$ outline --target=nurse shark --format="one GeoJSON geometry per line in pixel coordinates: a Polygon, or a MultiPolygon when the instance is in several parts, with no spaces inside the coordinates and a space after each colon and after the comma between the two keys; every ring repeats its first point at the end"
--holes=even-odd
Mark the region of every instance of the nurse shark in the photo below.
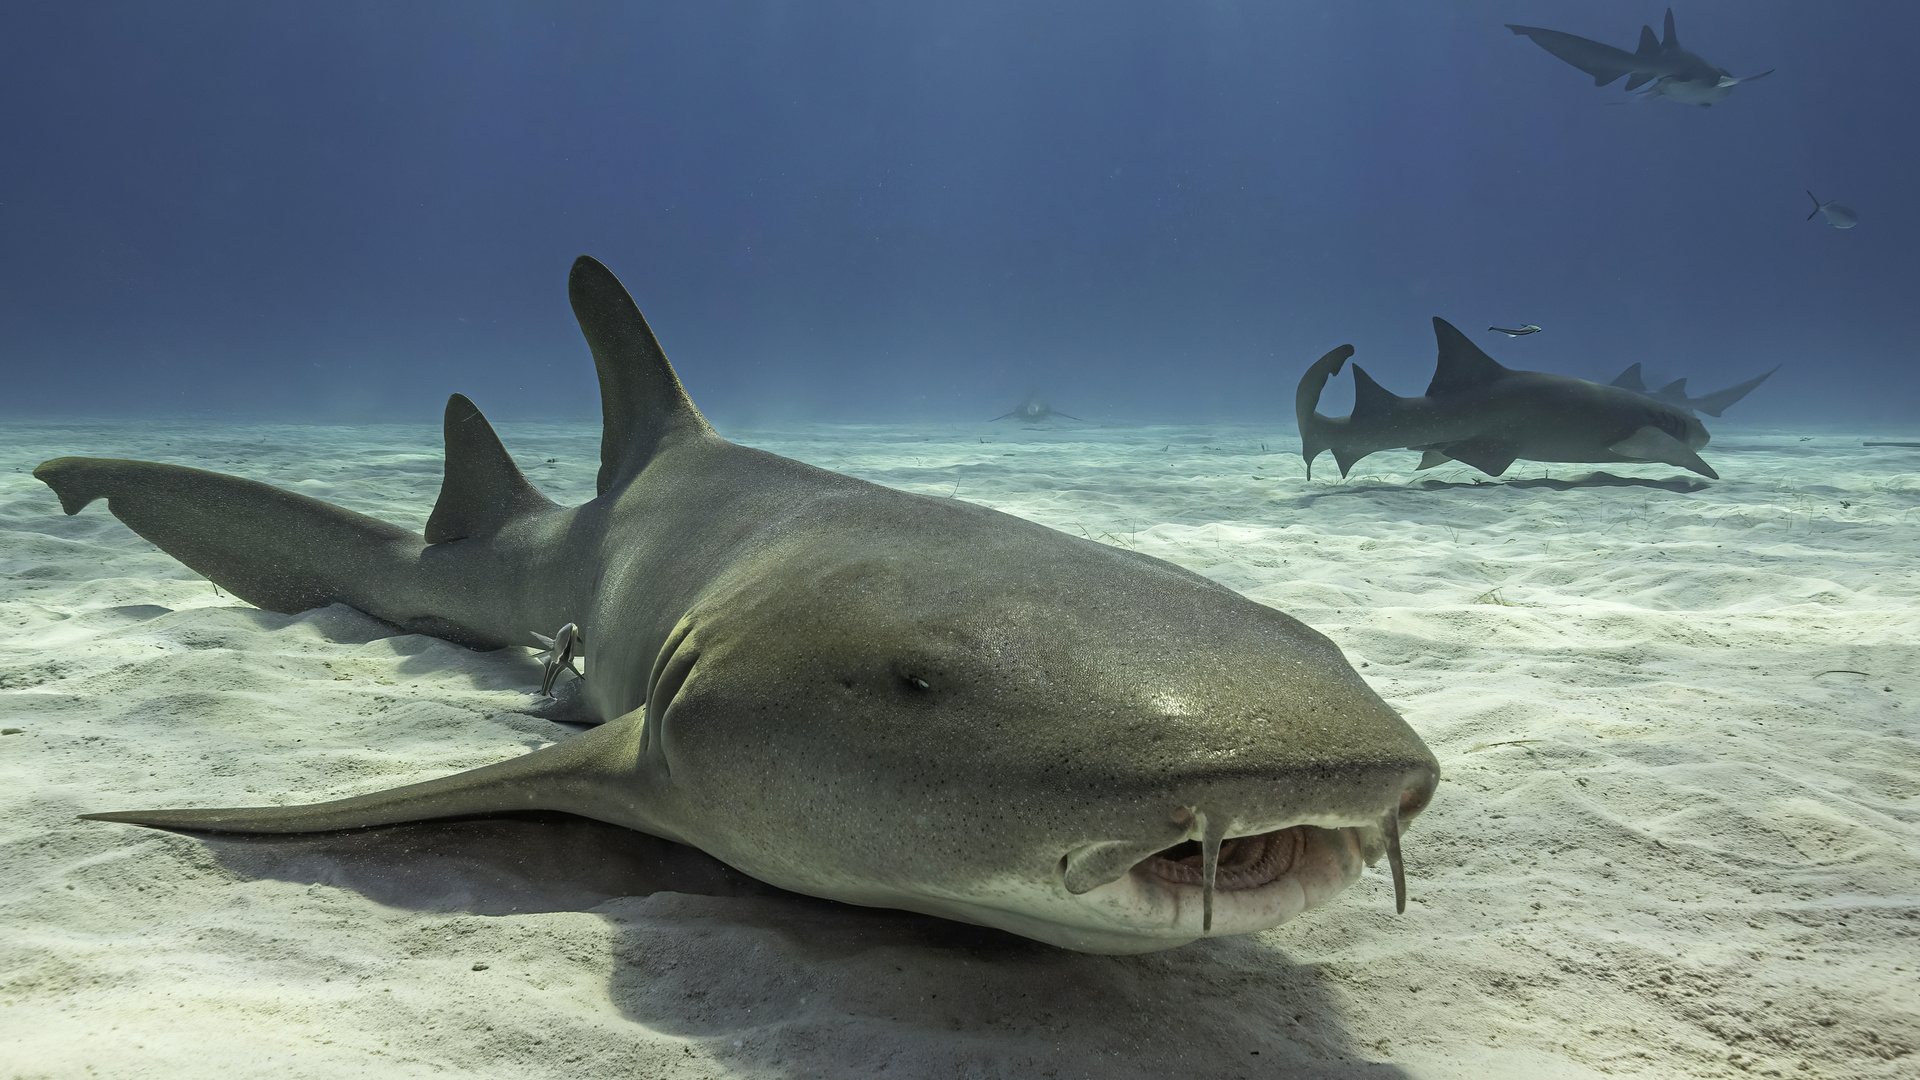
{"type": "Polygon", "coordinates": [[[1334,896],[1384,856],[1404,911],[1400,832],[1434,795],[1439,765],[1415,732],[1369,688],[1330,640],[1291,617],[1166,561],[1081,539],[974,504],[893,490],[723,440],[696,409],[629,294],[602,264],[583,256],[572,267],[569,296],[599,373],[604,427],[596,498],[562,508],[529,485],[478,408],[458,394],[446,406],[444,484],[423,534],[254,481],[171,464],[60,457],[35,470],[72,514],[98,499],[135,531],[243,600],[280,613],[344,603],[403,629],[485,649],[543,641],[555,661],[585,657],[579,704],[598,726],[548,747],[456,775],[313,805],[97,813],[88,818],[186,831],[296,834],[531,809],[579,814],[695,846],[764,881],[800,893],[978,923],[1080,951],[1131,954],[1270,927],[1334,896]]]}

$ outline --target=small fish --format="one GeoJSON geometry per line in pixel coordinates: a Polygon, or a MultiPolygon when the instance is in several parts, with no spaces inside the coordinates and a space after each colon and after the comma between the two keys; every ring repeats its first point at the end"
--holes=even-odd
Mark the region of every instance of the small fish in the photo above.
{"type": "Polygon", "coordinates": [[[1857,214],[1851,209],[1833,201],[1821,202],[1809,189],[1807,193],[1814,204],[1814,209],[1806,218],[1810,221],[1816,215],[1824,215],[1828,225],[1836,229],[1848,229],[1854,227],[1858,221],[1857,214]]]}
{"type": "Polygon", "coordinates": [[[1518,328],[1510,329],[1490,326],[1488,331],[1499,332],[1514,338],[1541,332],[1542,327],[1532,324],[1525,324],[1518,328]]]}
{"type": "Polygon", "coordinates": [[[569,671],[577,678],[584,678],[573,661],[585,654],[583,637],[575,623],[569,622],[561,627],[552,638],[537,632],[530,632],[545,650],[535,656],[544,662],[543,676],[540,697],[553,698],[552,690],[562,669],[569,671]]]}

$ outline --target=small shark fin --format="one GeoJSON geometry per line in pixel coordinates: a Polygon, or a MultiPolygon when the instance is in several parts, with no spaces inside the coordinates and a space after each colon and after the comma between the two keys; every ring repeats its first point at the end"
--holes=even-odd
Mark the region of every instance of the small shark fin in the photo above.
{"type": "MultiPolygon", "coordinates": [[[[1680,48],[1677,38],[1673,13],[1670,8],[1665,13],[1663,29],[1664,33],[1660,43],[1662,49],[1673,50],[1680,48]]],[[[1646,36],[1651,37],[1649,30],[1646,36]]]]}
{"type": "Polygon", "coordinates": [[[1336,463],[1343,478],[1348,476],[1353,465],[1359,460],[1369,455],[1373,451],[1348,447],[1335,447],[1333,453],[1336,463]]]}
{"type": "Polygon", "coordinates": [[[1446,463],[1453,460],[1448,454],[1436,449],[1429,449],[1424,452],[1420,462],[1416,467],[1416,471],[1426,470],[1446,463]]]}
{"type": "Polygon", "coordinates": [[[1682,408],[1690,408],[1689,399],[1686,393],[1687,378],[1681,378],[1666,385],[1652,395],[1657,399],[1676,405],[1682,408]]]}
{"type": "Polygon", "coordinates": [[[508,521],[527,514],[558,508],[556,504],[541,495],[524,477],[481,412],[463,395],[451,395],[444,414],[445,463],[441,492],[426,526],[425,537],[429,544],[494,535],[508,521]]]}
{"type": "Polygon", "coordinates": [[[159,828],[201,832],[273,834],[328,832],[390,824],[513,811],[554,810],[636,828],[636,824],[620,812],[625,796],[606,797],[600,793],[638,758],[641,711],[635,711],[563,742],[490,765],[419,783],[354,797],[307,805],[186,810],[159,810],[86,814],[84,819],[120,822],[159,828]]]}
{"type": "Polygon", "coordinates": [[[1716,417],[1721,416],[1724,409],[1742,399],[1779,369],[1779,364],[1776,367],[1759,376],[1728,388],[1708,394],[1700,398],[1690,399],[1690,407],[1716,417]]]}
{"type": "Polygon", "coordinates": [[[601,263],[584,255],[575,260],[568,282],[571,305],[592,353],[599,378],[603,418],[602,463],[596,484],[601,495],[640,472],[663,443],[678,438],[712,437],[712,428],[694,406],[643,316],[620,281],[601,263]]]}
{"type": "Polygon", "coordinates": [[[1627,459],[1637,461],[1657,461],[1682,467],[1713,479],[1718,479],[1717,473],[1686,445],[1666,432],[1652,425],[1646,425],[1627,438],[1609,447],[1610,451],[1627,459]]]}
{"type": "Polygon", "coordinates": [[[1354,401],[1350,421],[1357,425],[1381,420],[1396,411],[1403,399],[1380,386],[1360,365],[1354,364],[1352,368],[1354,383],[1354,401]]]}
{"type": "Polygon", "coordinates": [[[1428,454],[1439,453],[1469,465],[1489,475],[1497,477],[1503,475],[1517,457],[1516,448],[1503,440],[1485,436],[1481,436],[1429,450],[1428,454]]]}
{"type": "Polygon", "coordinates": [[[1805,220],[1811,220],[1820,213],[1821,205],[1816,196],[1809,190],[1806,191],[1813,203],[1813,209],[1809,214],[1805,220]]]}
{"type": "MultiPolygon", "coordinates": [[[[1463,392],[1486,385],[1507,374],[1510,370],[1494,360],[1451,324],[1435,316],[1433,321],[1438,347],[1438,354],[1435,373],[1426,392],[1428,396],[1463,392]]],[[[1356,416],[1358,411],[1356,396],[1356,416]]]]}
{"type": "Polygon", "coordinates": [[[1642,366],[1641,362],[1636,362],[1626,369],[1609,384],[1614,387],[1625,389],[1640,393],[1646,393],[1648,389],[1645,384],[1641,372],[1642,366]]]}
{"type": "MultiPolygon", "coordinates": [[[[1638,46],[1635,54],[1640,57],[1647,58],[1657,54],[1661,49],[1661,45],[1650,26],[1643,25],[1638,46]]],[[[1652,76],[1645,74],[1636,74],[1635,79],[1627,84],[1627,89],[1632,90],[1640,83],[1652,76]]]]}

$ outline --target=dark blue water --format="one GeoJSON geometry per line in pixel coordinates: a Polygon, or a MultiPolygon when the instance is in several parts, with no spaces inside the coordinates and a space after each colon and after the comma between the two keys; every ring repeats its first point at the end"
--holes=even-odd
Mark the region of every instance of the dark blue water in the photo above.
{"type": "Polygon", "coordinates": [[[565,303],[565,270],[575,254],[596,254],[631,287],[695,397],[718,421],[987,419],[1036,389],[1061,410],[1103,421],[1290,420],[1292,385],[1308,362],[1343,341],[1390,390],[1417,394],[1432,370],[1431,315],[1454,320],[1506,364],[1606,379],[1633,361],[1704,391],[1787,365],[1728,418],[1794,424],[1895,423],[1920,417],[1919,172],[1913,50],[1920,47],[1920,10],[1904,4],[1689,3],[1675,10],[1681,43],[1739,76],[1778,69],[1710,109],[1644,101],[1592,81],[1501,25],[1527,22],[1632,48],[1642,22],[1660,25],[1659,0],[1637,3],[970,3],[61,3],[0,6],[0,410],[15,414],[434,420],[447,392],[461,389],[497,418],[591,416],[598,407],[588,359],[565,303]],[[1861,224],[1844,233],[1807,220],[1807,188],[1857,209],[1861,224]],[[1479,331],[1528,321],[1546,332],[1516,341],[1479,331]]]}

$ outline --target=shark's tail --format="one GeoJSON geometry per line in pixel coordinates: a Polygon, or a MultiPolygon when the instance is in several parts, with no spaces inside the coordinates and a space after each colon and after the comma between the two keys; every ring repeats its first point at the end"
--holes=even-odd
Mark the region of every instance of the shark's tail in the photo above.
{"type": "Polygon", "coordinates": [[[1339,432],[1349,421],[1345,418],[1327,417],[1315,411],[1328,379],[1339,372],[1355,351],[1353,345],[1343,345],[1324,355],[1312,365],[1302,377],[1296,389],[1296,420],[1302,443],[1302,455],[1310,480],[1313,461],[1321,452],[1333,448],[1339,440],[1339,432]]]}
{"type": "Polygon", "coordinates": [[[1731,387],[1711,393],[1699,398],[1689,399],[1691,407],[1715,417],[1721,416],[1724,409],[1741,400],[1778,370],[1780,365],[1761,375],[1731,387]]]}
{"type": "Polygon", "coordinates": [[[1406,444],[1394,441],[1397,425],[1402,421],[1407,401],[1384,389],[1357,364],[1352,367],[1356,399],[1349,417],[1329,417],[1315,411],[1327,380],[1338,372],[1355,351],[1351,345],[1344,345],[1320,357],[1303,376],[1296,391],[1296,417],[1302,440],[1302,453],[1310,480],[1312,463],[1321,451],[1331,451],[1343,478],[1348,475],[1355,462],[1374,452],[1406,444]]]}
{"type": "Polygon", "coordinates": [[[502,641],[470,613],[437,609],[432,597],[445,594],[442,578],[453,571],[438,544],[493,535],[510,519],[555,508],[524,479],[479,411],[462,395],[448,402],[445,420],[446,463],[442,489],[424,536],[330,503],[239,477],[175,465],[130,460],[66,457],[45,461],[33,473],[55,491],[65,512],[72,515],[102,497],[113,514],[140,535],[239,598],[264,609],[289,614],[340,602],[406,629],[484,648],[519,642],[502,641]]]}
{"type": "Polygon", "coordinates": [[[1806,191],[1813,203],[1813,209],[1809,214],[1805,220],[1811,220],[1820,213],[1821,205],[1816,196],[1809,190],[1806,191]]]}

